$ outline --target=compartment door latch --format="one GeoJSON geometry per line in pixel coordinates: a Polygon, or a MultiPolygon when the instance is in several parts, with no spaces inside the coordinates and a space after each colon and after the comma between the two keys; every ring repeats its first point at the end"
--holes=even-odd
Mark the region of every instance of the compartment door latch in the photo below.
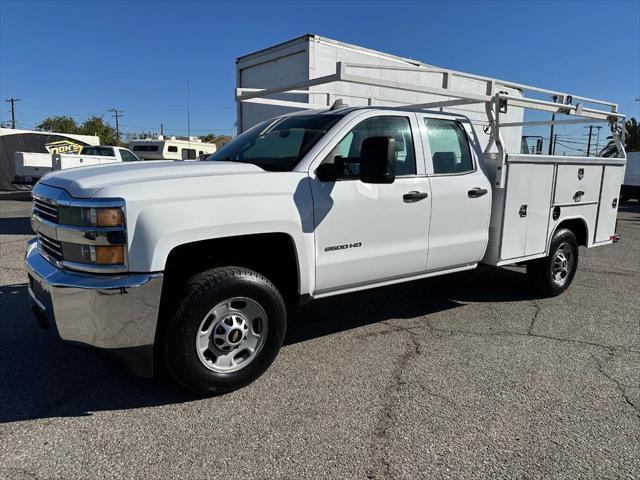
{"type": "Polygon", "coordinates": [[[525,203],[523,206],[522,204],[519,210],[519,215],[522,219],[523,218],[527,216],[527,207],[528,207],[525,203]]]}

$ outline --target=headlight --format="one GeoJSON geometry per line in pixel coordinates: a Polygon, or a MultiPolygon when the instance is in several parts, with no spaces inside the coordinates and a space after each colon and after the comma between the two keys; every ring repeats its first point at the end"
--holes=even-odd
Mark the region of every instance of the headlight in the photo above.
{"type": "Polygon", "coordinates": [[[112,198],[76,199],[63,190],[39,184],[34,187],[33,194],[34,200],[31,219],[33,230],[38,234],[38,248],[41,254],[58,267],[93,273],[118,273],[127,271],[128,267],[127,249],[128,241],[124,199],[112,198]]]}
{"type": "Polygon", "coordinates": [[[59,223],[63,225],[76,226],[101,227],[124,227],[124,213],[121,207],[103,207],[99,208],[89,207],[60,207],[59,212],[59,223]]]}

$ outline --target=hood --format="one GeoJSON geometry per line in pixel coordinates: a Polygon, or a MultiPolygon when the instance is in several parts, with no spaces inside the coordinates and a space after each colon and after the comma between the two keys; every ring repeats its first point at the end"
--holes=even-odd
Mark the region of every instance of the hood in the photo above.
{"type": "Polygon", "coordinates": [[[244,174],[266,172],[256,165],[236,162],[208,161],[143,161],[80,167],[52,172],[43,177],[40,182],[47,185],[64,189],[71,195],[78,198],[89,198],[105,187],[118,186],[168,179],[244,174]]]}

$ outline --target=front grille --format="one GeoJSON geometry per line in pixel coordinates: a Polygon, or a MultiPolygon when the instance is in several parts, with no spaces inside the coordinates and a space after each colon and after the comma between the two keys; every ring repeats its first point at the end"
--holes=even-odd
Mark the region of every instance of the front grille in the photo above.
{"type": "Polygon", "coordinates": [[[48,203],[38,198],[34,197],[33,200],[33,207],[34,213],[38,216],[43,219],[54,223],[58,223],[58,209],[57,205],[48,203]]]}
{"type": "Polygon", "coordinates": [[[49,237],[41,233],[38,233],[38,245],[41,251],[48,256],[57,261],[63,261],[62,248],[60,242],[49,237]]]}

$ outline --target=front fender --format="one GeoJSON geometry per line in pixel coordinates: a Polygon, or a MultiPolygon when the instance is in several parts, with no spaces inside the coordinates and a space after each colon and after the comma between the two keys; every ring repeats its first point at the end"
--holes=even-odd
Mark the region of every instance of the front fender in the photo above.
{"type": "Polygon", "coordinates": [[[164,271],[169,253],[176,247],[197,241],[254,234],[275,233],[286,233],[293,241],[299,265],[300,293],[307,293],[313,290],[315,277],[313,218],[313,209],[308,178],[295,174],[273,179],[268,191],[240,192],[236,194],[223,194],[199,197],[167,198],[127,203],[127,216],[129,240],[129,269],[136,272],[149,272],[164,271]]]}

